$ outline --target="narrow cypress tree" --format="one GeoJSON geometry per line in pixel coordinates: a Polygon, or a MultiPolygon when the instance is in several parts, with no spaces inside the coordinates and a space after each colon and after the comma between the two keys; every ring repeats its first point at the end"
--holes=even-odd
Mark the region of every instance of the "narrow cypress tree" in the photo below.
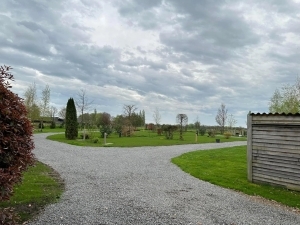
{"type": "Polygon", "coordinates": [[[66,128],[65,133],[65,137],[70,140],[72,139],[76,139],[78,136],[78,129],[77,114],[75,104],[73,98],[70,98],[67,103],[66,111],[65,124],[66,128]]]}

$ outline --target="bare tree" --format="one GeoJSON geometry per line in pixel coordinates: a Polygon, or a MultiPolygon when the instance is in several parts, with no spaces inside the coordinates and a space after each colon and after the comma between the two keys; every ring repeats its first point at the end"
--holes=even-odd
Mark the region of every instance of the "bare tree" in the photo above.
{"type": "Polygon", "coordinates": [[[136,105],[124,105],[123,107],[124,113],[124,117],[127,119],[128,123],[129,131],[129,135],[131,135],[131,130],[133,115],[137,109],[135,106],[136,105]]]}
{"type": "Polygon", "coordinates": [[[161,116],[159,111],[158,108],[155,108],[155,112],[154,110],[153,115],[154,123],[155,121],[157,128],[159,125],[161,120],[161,116]]]}
{"type": "Polygon", "coordinates": [[[37,103],[36,85],[35,83],[32,83],[26,90],[24,94],[24,103],[26,107],[28,113],[27,115],[29,119],[33,122],[33,121],[38,119],[40,116],[40,110],[37,103]]]}
{"type": "Polygon", "coordinates": [[[231,113],[228,117],[227,122],[229,129],[231,129],[236,125],[237,121],[233,115],[231,113]]]}
{"type": "Polygon", "coordinates": [[[84,115],[83,117],[84,112],[90,108],[91,104],[93,104],[93,101],[90,101],[87,96],[85,90],[81,89],[77,94],[77,100],[76,98],[75,103],[77,107],[80,112],[81,116],[81,129],[83,129],[84,119],[84,115]]]}
{"type": "Polygon", "coordinates": [[[42,92],[42,94],[40,104],[40,114],[41,112],[40,119],[40,128],[42,132],[43,126],[43,122],[45,118],[45,117],[49,117],[50,113],[49,105],[50,101],[50,88],[47,84],[42,92]]]}
{"type": "Polygon", "coordinates": [[[183,126],[186,126],[188,123],[188,118],[186,114],[178,114],[176,118],[177,120],[178,125],[179,123],[180,129],[180,140],[183,140],[183,135],[182,137],[183,130],[183,126]]]}
{"type": "Polygon", "coordinates": [[[221,128],[221,134],[225,133],[224,132],[225,125],[227,121],[227,114],[228,110],[226,108],[225,104],[222,103],[215,118],[216,121],[221,128]]]}
{"type": "Polygon", "coordinates": [[[50,109],[50,113],[53,123],[55,119],[55,115],[57,114],[57,108],[53,106],[51,106],[50,109]]]}
{"type": "Polygon", "coordinates": [[[66,115],[66,107],[63,107],[63,109],[62,107],[58,113],[58,116],[63,119],[65,119],[66,115]]]}

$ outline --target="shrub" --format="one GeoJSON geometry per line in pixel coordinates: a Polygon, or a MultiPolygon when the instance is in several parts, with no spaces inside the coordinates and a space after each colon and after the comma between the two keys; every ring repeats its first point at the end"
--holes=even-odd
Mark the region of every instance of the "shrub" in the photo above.
{"type": "Polygon", "coordinates": [[[51,120],[50,129],[55,129],[56,128],[56,124],[53,120],[52,122],[51,120]]]}
{"type": "Polygon", "coordinates": [[[207,132],[209,137],[215,137],[216,132],[214,131],[216,130],[212,129],[207,132]]]}
{"type": "Polygon", "coordinates": [[[13,81],[13,75],[8,71],[12,68],[5,66],[1,66],[0,69],[0,191],[0,201],[7,200],[12,194],[14,185],[21,181],[22,173],[28,166],[33,164],[34,160],[34,156],[32,152],[34,148],[34,143],[32,139],[32,132],[33,128],[27,116],[27,112],[22,99],[8,89],[11,88],[9,81],[13,81]]]}
{"type": "Polygon", "coordinates": [[[41,128],[44,129],[44,124],[43,124],[40,122],[39,121],[38,128],[41,129],[41,128]]]}
{"type": "Polygon", "coordinates": [[[70,140],[75,139],[78,137],[78,129],[77,114],[74,101],[73,98],[70,98],[67,103],[66,111],[65,126],[65,137],[70,140]]]}
{"type": "Polygon", "coordinates": [[[101,140],[100,139],[96,137],[97,138],[93,138],[93,143],[97,143],[101,140]]]}
{"type": "Polygon", "coordinates": [[[199,128],[199,132],[201,136],[204,136],[206,132],[206,127],[203,125],[202,124],[199,128]]]}
{"type": "Polygon", "coordinates": [[[164,125],[166,124],[162,125],[162,128],[161,128],[164,132],[166,139],[173,139],[173,135],[174,131],[176,131],[178,127],[177,126],[169,125],[164,125]]]}
{"type": "Polygon", "coordinates": [[[227,131],[228,132],[226,132],[223,134],[226,139],[229,139],[230,138],[232,134],[231,133],[227,131]]]}
{"type": "Polygon", "coordinates": [[[83,134],[85,133],[81,133],[80,136],[81,139],[89,139],[90,138],[90,134],[88,133],[83,134]]]}
{"type": "Polygon", "coordinates": [[[109,125],[107,126],[108,125],[104,125],[100,127],[101,138],[104,138],[104,133],[108,134],[107,135],[107,136],[111,134],[112,132],[112,130],[110,126],[109,125]]]}

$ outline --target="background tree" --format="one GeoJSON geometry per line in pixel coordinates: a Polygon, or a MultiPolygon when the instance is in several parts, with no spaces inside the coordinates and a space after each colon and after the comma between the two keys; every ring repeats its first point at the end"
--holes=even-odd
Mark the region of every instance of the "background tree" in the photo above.
{"type": "Polygon", "coordinates": [[[183,140],[183,135],[182,137],[183,131],[183,127],[187,125],[188,123],[188,118],[186,114],[178,114],[176,118],[178,125],[179,123],[180,135],[180,140],[183,140]]]}
{"type": "Polygon", "coordinates": [[[27,115],[28,117],[32,122],[39,119],[40,117],[40,110],[38,106],[37,99],[36,88],[36,84],[34,83],[32,83],[26,90],[24,94],[24,103],[28,114],[27,115]]]}
{"type": "Polygon", "coordinates": [[[199,131],[201,123],[200,125],[200,122],[198,117],[198,115],[194,124],[196,130],[199,131]]]}
{"type": "Polygon", "coordinates": [[[228,110],[226,108],[225,104],[222,103],[215,118],[215,119],[217,123],[220,126],[221,130],[221,134],[225,133],[224,132],[224,130],[227,120],[227,114],[228,110]]]}
{"type": "Polygon", "coordinates": [[[104,137],[104,133],[107,133],[108,136],[111,132],[111,115],[109,113],[103,112],[100,118],[99,124],[100,126],[101,137],[103,138],[104,137]]]}
{"type": "Polygon", "coordinates": [[[83,120],[84,121],[83,123],[83,127],[87,128],[88,127],[89,127],[92,122],[91,119],[92,121],[91,115],[93,114],[88,113],[84,113],[80,115],[79,114],[78,121],[82,121],[80,122],[80,125],[83,120]]]}
{"type": "Polygon", "coordinates": [[[40,104],[40,131],[42,131],[43,127],[43,123],[45,119],[45,118],[50,116],[50,111],[49,107],[50,101],[50,89],[49,85],[46,85],[42,92],[42,94],[40,104]]]}
{"type": "Polygon", "coordinates": [[[179,128],[176,126],[167,124],[163,124],[162,127],[162,131],[164,132],[166,139],[173,139],[173,133],[179,128]]]}
{"type": "Polygon", "coordinates": [[[142,110],[142,114],[143,122],[142,126],[145,126],[146,122],[145,124],[145,112],[146,111],[142,110]]]}
{"type": "Polygon", "coordinates": [[[123,107],[125,120],[126,120],[125,122],[128,126],[129,135],[131,135],[131,129],[133,120],[133,116],[132,116],[134,112],[138,109],[134,106],[136,105],[124,105],[123,107]]]}
{"type": "Polygon", "coordinates": [[[76,139],[78,136],[78,129],[77,114],[75,104],[73,98],[70,98],[67,103],[66,111],[65,126],[66,130],[65,131],[65,137],[70,140],[76,139]]]}
{"type": "Polygon", "coordinates": [[[154,112],[153,113],[153,118],[156,125],[156,127],[158,127],[161,121],[161,116],[159,111],[158,108],[155,108],[154,112]]]}
{"type": "Polygon", "coordinates": [[[135,126],[135,128],[143,125],[143,118],[142,114],[133,113],[131,116],[131,123],[134,128],[135,126]]]}
{"type": "Polygon", "coordinates": [[[63,119],[65,119],[66,115],[66,107],[63,107],[63,109],[62,107],[58,113],[58,116],[63,119]]]}
{"type": "Polygon", "coordinates": [[[296,113],[300,112],[300,78],[298,77],[295,84],[291,85],[286,85],[281,88],[281,90],[277,89],[275,91],[269,102],[269,111],[272,113],[296,113]]]}
{"type": "Polygon", "coordinates": [[[51,106],[50,109],[51,123],[50,128],[53,129],[56,127],[55,121],[55,117],[57,113],[57,108],[53,106],[51,106]]]}
{"type": "Polygon", "coordinates": [[[78,92],[77,97],[77,98],[75,102],[78,109],[80,113],[81,117],[80,119],[81,129],[83,129],[84,125],[84,115],[83,117],[84,112],[88,110],[93,103],[93,101],[90,101],[87,96],[85,90],[82,89],[78,92]]]}
{"type": "MultiPolygon", "coordinates": [[[[10,72],[11,68],[6,66],[1,66],[0,69],[0,191],[0,201],[8,200],[13,193],[13,186],[17,183],[21,181],[22,173],[24,171],[34,162],[34,156],[32,152],[34,148],[34,143],[32,137],[32,130],[33,128],[30,121],[27,117],[27,111],[22,99],[9,90],[11,81],[13,81],[13,76],[10,72]]],[[[4,214],[7,218],[3,224],[14,224],[11,219],[11,215],[7,215],[8,212],[0,209],[0,214],[3,219],[4,214]]]]}
{"type": "Polygon", "coordinates": [[[112,124],[113,128],[116,132],[120,134],[122,132],[122,128],[124,125],[124,121],[125,119],[123,115],[118,115],[112,119],[112,124]]]}
{"type": "Polygon", "coordinates": [[[227,123],[230,130],[232,130],[232,128],[236,125],[237,121],[233,115],[234,114],[230,114],[227,119],[227,123]]]}
{"type": "Polygon", "coordinates": [[[206,127],[204,125],[200,125],[199,130],[200,135],[203,136],[205,135],[206,131],[206,127]]]}
{"type": "Polygon", "coordinates": [[[97,111],[98,110],[94,109],[94,113],[91,114],[90,117],[91,122],[93,127],[97,125],[97,121],[98,117],[97,111]]]}

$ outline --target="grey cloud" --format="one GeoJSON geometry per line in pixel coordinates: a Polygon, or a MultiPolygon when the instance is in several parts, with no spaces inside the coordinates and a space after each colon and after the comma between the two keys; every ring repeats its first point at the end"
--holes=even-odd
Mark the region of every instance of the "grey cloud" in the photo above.
{"type": "Polygon", "coordinates": [[[231,59],[235,54],[227,48],[223,48],[222,46],[214,45],[210,40],[202,39],[201,35],[196,34],[188,37],[183,33],[178,33],[173,32],[171,33],[160,33],[160,39],[163,44],[170,47],[169,51],[173,51],[180,52],[186,55],[182,57],[188,57],[187,60],[195,59],[204,63],[212,64],[221,63],[221,61],[231,59]]]}
{"type": "Polygon", "coordinates": [[[292,14],[297,14],[299,11],[300,5],[294,1],[292,0],[277,0],[261,1],[253,0],[252,3],[257,5],[264,9],[269,10],[267,11],[277,12],[279,13],[291,15],[292,14]]]}
{"type": "Polygon", "coordinates": [[[161,0],[155,0],[151,1],[145,0],[129,0],[127,1],[120,1],[118,10],[121,16],[128,19],[128,24],[133,26],[137,26],[147,30],[151,29],[155,29],[159,27],[162,19],[154,9],[155,7],[159,7],[163,4],[161,0]]]}
{"type": "Polygon", "coordinates": [[[160,37],[161,42],[172,50],[183,53],[193,59],[197,58],[198,61],[211,64],[219,63],[221,61],[230,59],[235,56],[233,49],[239,49],[249,45],[259,44],[260,39],[257,34],[252,31],[251,25],[241,16],[242,12],[232,10],[226,7],[225,3],[223,3],[212,1],[193,1],[168,1],[169,4],[173,6],[173,10],[184,16],[178,18],[178,23],[180,24],[180,28],[172,31],[165,32],[161,32],[160,37]]]}
{"type": "Polygon", "coordinates": [[[129,0],[125,1],[122,1],[122,3],[119,9],[120,14],[123,15],[127,15],[133,13],[140,13],[141,11],[148,10],[154,7],[159,6],[162,2],[162,0],[151,0],[153,1],[145,0],[129,0]]]}
{"type": "Polygon", "coordinates": [[[136,57],[122,62],[122,64],[131,67],[147,66],[151,68],[151,69],[158,70],[166,70],[167,68],[166,63],[165,63],[161,61],[155,61],[149,60],[145,58],[140,57],[136,57]]]}

